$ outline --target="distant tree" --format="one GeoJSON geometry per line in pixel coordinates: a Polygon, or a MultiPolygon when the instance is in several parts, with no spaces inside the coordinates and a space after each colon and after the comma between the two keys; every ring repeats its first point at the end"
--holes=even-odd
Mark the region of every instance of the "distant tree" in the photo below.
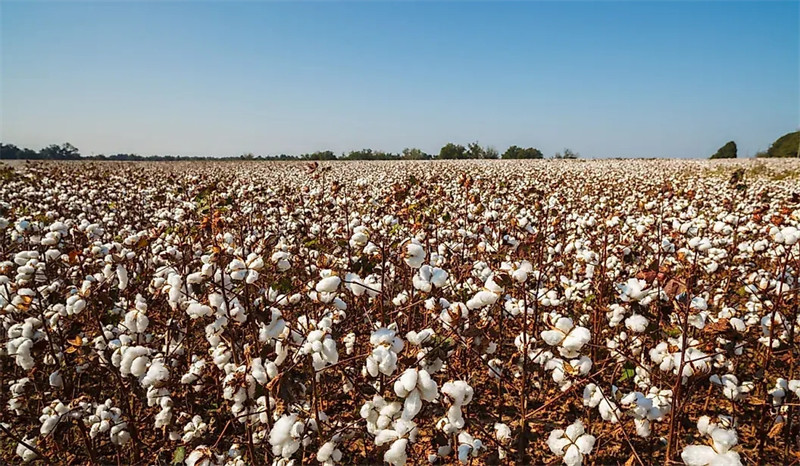
{"type": "Polygon", "coordinates": [[[15,145],[11,144],[4,144],[0,143],[0,160],[12,160],[21,158],[22,150],[15,145]]]}
{"type": "Polygon", "coordinates": [[[491,146],[490,146],[485,149],[484,154],[484,158],[489,159],[495,159],[499,158],[499,153],[495,147],[491,146]]]}
{"type": "Polygon", "coordinates": [[[245,153],[240,156],[240,159],[247,160],[252,160],[256,158],[254,154],[249,152],[247,153],[245,153]]]}
{"type": "Polygon", "coordinates": [[[309,160],[336,160],[337,157],[333,151],[327,150],[329,151],[318,151],[313,153],[307,154],[302,155],[301,158],[309,160]]]}
{"type": "Polygon", "coordinates": [[[74,160],[80,158],[80,154],[77,148],[67,142],[60,146],[53,144],[42,149],[39,154],[43,159],[56,160],[74,160]]]}
{"type": "Polygon", "coordinates": [[[732,159],[737,157],[737,147],[735,141],[729,141],[724,145],[714,154],[709,158],[714,159],[732,159]]]}
{"type": "Polygon", "coordinates": [[[437,158],[440,159],[462,159],[466,158],[466,149],[464,146],[451,143],[448,143],[440,149],[440,152],[437,158]]]}
{"type": "Polygon", "coordinates": [[[775,141],[766,152],[760,152],[757,157],[779,158],[798,157],[798,151],[800,151],[800,131],[795,131],[797,132],[788,133],[782,136],[775,141]]]}
{"type": "Polygon", "coordinates": [[[417,148],[405,148],[402,152],[402,158],[406,160],[423,160],[430,159],[430,155],[417,148]]]}
{"type": "Polygon", "coordinates": [[[486,154],[484,149],[480,145],[477,141],[472,143],[468,144],[466,153],[465,154],[465,158],[474,159],[481,159],[485,158],[486,154]]]}
{"type": "Polygon", "coordinates": [[[502,158],[505,159],[543,159],[543,153],[539,150],[535,148],[521,148],[515,145],[512,145],[503,153],[502,158]]]}
{"type": "Polygon", "coordinates": [[[569,148],[565,148],[563,152],[563,154],[558,152],[554,155],[555,160],[556,159],[576,159],[580,157],[580,153],[574,152],[570,149],[569,148]]]}

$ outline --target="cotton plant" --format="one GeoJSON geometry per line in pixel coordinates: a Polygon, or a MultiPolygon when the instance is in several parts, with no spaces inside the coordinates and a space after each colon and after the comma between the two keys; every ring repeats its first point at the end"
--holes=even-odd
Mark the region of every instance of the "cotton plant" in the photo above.
{"type": "Polygon", "coordinates": [[[635,278],[630,278],[624,283],[617,284],[616,287],[619,293],[620,300],[627,302],[636,302],[642,306],[646,306],[651,303],[658,294],[658,289],[647,289],[647,282],[643,280],[635,278]]]}
{"type": "Polygon", "coordinates": [[[466,431],[462,431],[457,436],[458,444],[457,453],[459,462],[463,464],[469,463],[472,458],[478,457],[485,448],[483,443],[480,439],[476,439],[466,431]]]}
{"type": "MultiPolygon", "coordinates": [[[[597,408],[603,420],[613,423],[618,423],[621,418],[621,411],[616,403],[614,397],[609,398],[595,383],[589,383],[584,387],[583,394],[583,405],[592,408],[597,408]]],[[[612,387],[612,391],[616,393],[616,387],[612,387]]]]}
{"type": "Polygon", "coordinates": [[[276,421],[269,433],[269,443],[271,446],[273,455],[288,460],[300,448],[305,428],[304,422],[299,419],[297,414],[286,414],[276,421]]]}
{"type": "Polygon", "coordinates": [[[563,392],[567,390],[573,385],[573,379],[583,377],[588,375],[593,365],[592,360],[587,356],[581,356],[567,361],[560,358],[553,357],[548,359],[544,364],[545,369],[551,371],[551,375],[553,380],[563,392]]]}
{"type": "Polygon", "coordinates": [[[209,428],[207,424],[200,415],[195,415],[183,426],[183,435],[180,440],[185,443],[189,443],[196,439],[202,438],[209,428]]]}
{"type": "Polygon", "coordinates": [[[313,321],[308,324],[308,332],[304,338],[298,338],[300,345],[301,345],[298,354],[311,356],[312,364],[315,371],[319,371],[328,366],[335,364],[339,361],[339,356],[336,341],[331,337],[332,327],[332,321],[328,318],[322,318],[319,323],[313,321]]]}
{"type": "Polygon", "coordinates": [[[583,346],[591,340],[591,332],[586,328],[575,324],[571,318],[561,316],[557,314],[548,315],[550,330],[545,330],[541,332],[540,337],[549,345],[556,346],[560,354],[566,358],[574,358],[578,357],[583,346]]]}
{"type": "Polygon", "coordinates": [[[140,334],[145,332],[149,324],[149,319],[146,314],[147,310],[147,302],[141,294],[137,294],[135,301],[134,308],[125,313],[124,324],[125,329],[130,332],[136,334],[140,334]]]}
{"type": "Polygon", "coordinates": [[[399,418],[403,409],[403,404],[397,401],[389,402],[379,395],[374,395],[372,399],[364,403],[360,409],[360,415],[366,422],[367,431],[374,436],[380,431],[389,428],[394,421],[399,418]]]}
{"type": "Polygon", "coordinates": [[[391,427],[386,429],[380,430],[375,437],[375,445],[380,446],[391,443],[388,449],[383,456],[383,461],[393,466],[398,466],[405,465],[407,461],[407,447],[409,442],[415,442],[418,430],[416,425],[413,421],[401,417],[393,422],[391,427]]]}
{"type": "Polygon", "coordinates": [[[550,432],[547,442],[549,448],[555,455],[562,458],[562,462],[568,466],[580,466],[584,462],[584,457],[590,455],[593,449],[596,440],[594,436],[585,432],[584,425],[580,420],[577,420],[565,429],[556,429],[550,432]]]}
{"type": "Polygon", "coordinates": [[[427,328],[418,332],[411,330],[406,335],[406,339],[411,346],[408,348],[418,348],[415,358],[420,367],[425,370],[431,375],[441,370],[444,366],[444,362],[439,356],[433,357],[429,355],[436,345],[436,332],[431,328],[427,328]]]}
{"type": "Polygon", "coordinates": [[[381,327],[372,332],[370,336],[370,344],[373,346],[371,354],[366,358],[365,371],[372,377],[378,377],[379,373],[387,376],[392,375],[397,369],[397,363],[398,355],[403,349],[405,345],[402,339],[397,336],[397,328],[395,324],[392,324],[387,327],[381,327]]]}
{"type": "Polygon", "coordinates": [[[433,288],[441,288],[446,284],[448,277],[448,273],[444,270],[440,268],[431,266],[426,264],[420,267],[412,278],[412,283],[415,289],[429,294],[433,288]]]}
{"type": "Polygon", "coordinates": [[[754,389],[754,382],[744,382],[739,385],[739,380],[734,374],[726,374],[720,377],[719,375],[713,374],[709,379],[710,382],[721,387],[725,397],[732,401],[740,401],[747,397],[749,393],[754,389]]]}
{"type": "Polygon", "coordinates": [[[683,346],[683,336],[676,338],[671,338],[666,342],[660,342],[653,348],[649,350],[649,356],[653,363],[658,364],[660,370],[667,372],[671,371],[678,376],[680,370],[684,383],[692,376],[708,373],[711,369],[711,357],[701,350],[695,347],[699,342],[693,338],[686,342],[687,344],[685,351],[680,350],[683,346]]]}
{"type": "Polygon", "coordinates": [[[404,419],[411,420],[419,413],[422,408],[422,401],[434,402],[438,397],[438,386],[432,379],[427,371],[423,369],[409,368],[395,381],[394,388],[395,394],[399,397],[404,399],[403,410],[401,416],[404,419]]]}
{"type": "Polygon", "coordinates": [[[497,283],[492,276],[489,276],[485,282],[482,289],[481,289],[476,293],[465,303],[467,308],[471,310],[480,309],[493,304],[499,299],[504,290],[504,288],[497,283]]]}
{"type": "Polygon", "coordinates": [[[404,249],[403,259],[406,264],[413,269],[417,269],[421,268],[427,255],[423,247],[416,239],[412,239],[405,244],[404,249]]]}
{"type": "Polygon", "coordinates": [[[511,442],[512,437],[511,430],[507,424],[501,423],[495,423],[494,426],[495,438],[500,445],[498,447],[498,459],[503,460],[507,458],[508,452],[504,446],[507,445],[511,442]]]}
{"type": "Polygon", "coordinates": [[[711,440],[711,445],[689,445],[684,448],[681,453],[681,458],[686,466],[704,466],[725,465],[738,466],[742,464],[739,453],[732,450],[738,444],[738,437],[736,431],[732,429],[726,429],[711,421],[708,416],[702,416],[698,419],[697,426],[698,432],[711,440]]]}
{"type": "Polygon", "coordinates": [[[328,441],[322,444],[316,454],[316,460],[324,466],[332,466],[340,462],[343,456],[342,451],[337,447],[341,441],[341,435],[337,434],[328,441]]]}
{"type": "Polygon", "coordinates": [[[445,416],[437,422],[437,427],[445,433],[449,435],[461,432],[465,425],[465,421],[463,417],[463,407],[471,402],[473,398],[474,392],[472,387],[464,381],[457,380],[446,382],[442,387],[441,391],[446,401],[449,406],[445,416]]]}
{"type": "Polygon", "coordinates": [[[634,420],[635,431],[638,436],[646,438],[650,436],[651,430],[651,423],[655,421],[661,421],[671,411],[672,393],[670,390],[659,390],[654,387],[645,394],[637,391],[631,392],[626,395],[619,400],[619,405],[622,411],[634,420]]]}

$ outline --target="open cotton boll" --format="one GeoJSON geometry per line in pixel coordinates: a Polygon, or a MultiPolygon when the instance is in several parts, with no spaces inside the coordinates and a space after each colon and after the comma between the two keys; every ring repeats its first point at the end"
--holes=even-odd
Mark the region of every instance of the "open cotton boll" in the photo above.
{"type": "Polygon", "coordinates": [[[481,290],[476,293],[473,297],[466,302],[467,309],[473,310],[481,308],[495,303],[499,297],[499,296],[491,291],[487,290],[481,290]]]}
{"type": "Polygon", "coordinates": [[[121,264],[119,264],[116,269],[116,272],[119,284],[118,287],[121,290],[126,290],[128,283],[128,274],[126,268],[121,264]]]}
{"type": "Polygon", "coordinates": [[[199,445],[189,454],[185,461],[186,466],[215,466],[214,456],[208,446],[203,445],[199,445]]]}
{"type": "Polygon", "coordinates": [[[164,364],[162,358],[157,358],[152,361],[143,379],[141,379],[140,384],[144,387],[148,387],[157,383],[165,381],[169,378],[169,370],[164,364]]]}
{"type": "Polygon", "coordinates": [[[415,269],[421,267],[426,256],[426,253],[424,249],[415,239],[405,244],[405,249],[403,257],[405,263],[410,267],[415,269]]]}
{"type": "Polygon", "coordinates": [[[350,291],[356,296],[361,296],[368,290],[364,285],[364,283],[360,276],[352,272],[348,272],[345,276],[345,287],[350,291]]]}
{"type": "Polygon", "coordinates": [[[304,430],[304,426],[295,413],[289,415],[284,415],[276,421],[269,433],[269,442],[272,447],[273,455],[289,459],[300,447],[300,438],[304,430]]]}
{"type": "MultiPolygon", "coordinates": [[[[27,463],[33,460],[37,457],[36,453],[32,450],[28,449],[23,443],[18,443],[16,449],[16,454],[21,457],[23,462],[27,463]]],[[[35,443],[26,436],[22,439],[25,443],[30,444],[35,443]]]]}
{"type": "Polygon", "coordinates": [[[681,457],[685,464],[689,466],[715,466],[720,465],[741,466],[741,462],[739,454],[730,450],[739,442],[735,431],[722,428],[715,423],[711,423],[708,416],[702,416],[698,421],[697,425],[699,433],[711,437],[712,445],[689,445],[685,447],[681,453],[681,457]]]}
{"type": "Polygon", "coordinates": [[[342,457],[342,453],[336,446],[338,445],[333,441],[329,441],[324,443],[317,452],[316,457],[317,461],[321,463],[326,466],[335,464],[340,461],[342,457]]]}
{"type": "Polygon", "coordinates": [[[563,457],[562,462],[568,466],[580,466],[583,461],[583,457],[590,454],[594,446],[595,441],[595,437],[585,432],[583,423],[578,419],[574,423],[568,426],[566,430],[556,429],[550,432],[547,442],[548,446],[553,453],[560,457],[563,457]]]}
{"type": "Polygon", "coordinates": [[[640,333],[645,331],[649,323],[647,318],[639,314],[633,314],[625,320],[625,327],[634,332],[640,333]]]}
{"type": "Polygon", "coordinates": [[[384,453],[383,458],[384,461],[392,466],[405,466],[407,461],[406,448],[409,440],[404,437],[393,442],[389,449],[384,453]]]}
{"type": "Polygon", "coordinates": [[[402,415],[403,419],[409,420],[414,418],[418,414],[422,407],[422,401],[432,402],[438,398],[438,387],[426,370],[422,369],[411,368],[406,370],[394,384],[394,391],[400,398],[405,398],[403,411],[402,415]]]}
{"type": "Polygon", "coordinates": [[[49,375],[49,385],[54,388],[63,388],[63,379],[60,373],[60,370],[56,370],[49,375]]]}
{"type": "Polygon", "coordinates": [[[316,291],[321,293],[322,292],[331,293],[335,292],[341,282],[341,280],[338,276],[332,275],[321,279],[316,285],[315,288],[316,291]]]}
{"type": "Polygon", "coordinates": [[[195,301],[190,303],[186,310],[187,314],[193,319],[195,319],[206,316],[209,316],[213,314],[213,309],[209,306],[201,304],[195,301]]]}

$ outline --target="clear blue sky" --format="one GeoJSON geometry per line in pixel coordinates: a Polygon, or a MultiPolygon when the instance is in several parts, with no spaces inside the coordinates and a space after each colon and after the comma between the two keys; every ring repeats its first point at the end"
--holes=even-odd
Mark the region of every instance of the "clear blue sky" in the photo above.
{"type": "Polygon", "coordinates": [[[751,155],[800,125],[800,2],[411,2],[118,2],[35,2],[2,0],[1,127],[2,141],[36,149],[51,143],[72,142],[85,154],[132,152],[141,154],[220,155],[299,153],[328,149],[338,152],[369,147],[392,152],[415,146],[434,153],[446,142],[468,143],[475,140],[503,151],[510,144],[539,147],[547,156],[568,147],[587,157],[632,156],[706,157],[729,139],[738,142],[740,156],[751,155]]]}

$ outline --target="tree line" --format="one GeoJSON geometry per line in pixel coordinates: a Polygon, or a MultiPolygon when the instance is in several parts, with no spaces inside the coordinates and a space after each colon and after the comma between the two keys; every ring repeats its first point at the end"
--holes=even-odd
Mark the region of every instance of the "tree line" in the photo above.
{"type": "MultiPolygon", "coordinates": [[[[265,156],[248,153],[238,156],[220,157],[198,156],[176,156],[168,155],[146,156],[123,153],[111,155],[102,154],[87,156],[81,155],[78,149],[70,143],[60,145],[52,144],[38,151],[26,148],[20,148],[15,145],[0,143],[0,159],[9,160],[19,159],[38,160],[79,160],[84,159],[95,160],[131,161],[224,160],[307,160],[319,161],[328,160],[447,160],[470,159],[543,159],[544,155],[540,150],[532,147],[525,148],[513,145],[501,154],[493,147],[483,147],[476,141],[465,146],[460,144],[448,143],[441,148],[438,154],[429,154],[417,148],[405,148],[399,154],[370,149],[364,149],[338,154],[329,150],[295,155],[281,154],[277,156],[265,156]]],[[[563,152],[558,152],[552,157],[558,159],[577,159],[579,154],[565,148],[563,152]]]]}
{"type": "MultiPolygon", "coordinates": [[[[757,158],[795,158],[800,156],[800,131],[794,131],[786,134],[780,137],[766,150],[759,151],[755,156],[757,158]]],[[[730,159],[737,158],[737,144],[733,141],[729,141],[721,147],[715,154],[711,155],[710,159],[730,159]]]]}

